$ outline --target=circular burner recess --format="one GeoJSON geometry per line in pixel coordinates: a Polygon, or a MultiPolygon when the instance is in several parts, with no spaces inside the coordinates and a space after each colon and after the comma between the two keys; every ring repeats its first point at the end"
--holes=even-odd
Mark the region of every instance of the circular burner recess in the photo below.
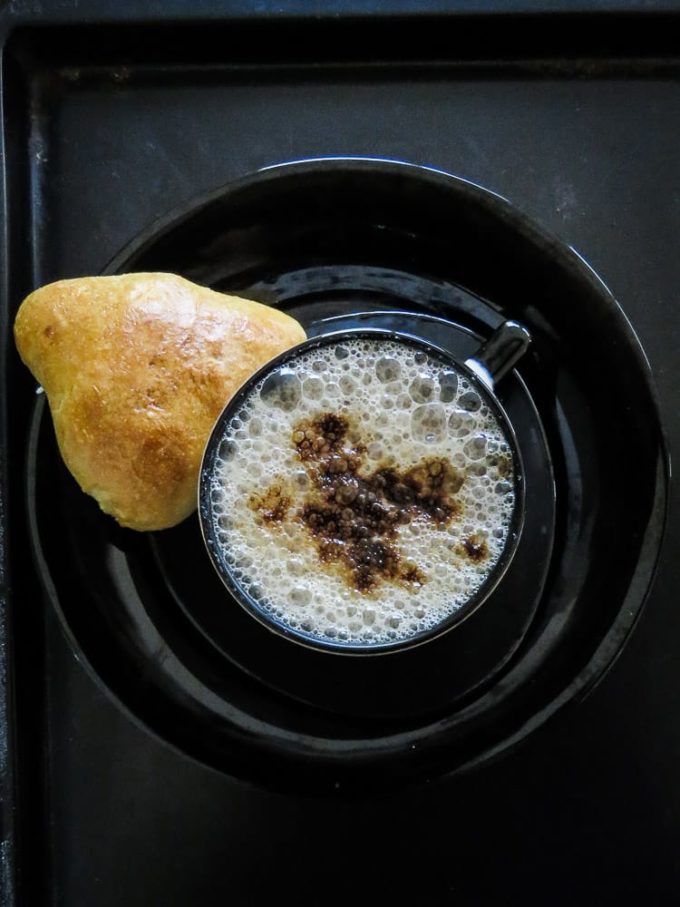
{"type": "Polygon", "coordinates": [[[458,771],[506,750],[593,684],[612,663],[632,628],[651,583],[665,518],[668,464],[648,365],[626,318],[602,283],[581,259],[496,195],[447,174],[393,162],[351,159],[303,162],[275,167],[234,183],[150,229],[117,257],[107,272],[172,271],[205,285],[279,306],[302,321],[309,335],[368,326],[407,331],[465,358],[505,318],[524,322],[534,339],[531,351],[498,390],[517,433],[527,476],[527,520],[521,545],[507,574],[488,602],[445,636],[410,651],[364,660],[305,650],[273,635],[230,602],[204,551],[196,516],[166,532],[139,534],[120,529],[81,493],[61,462],[44,400],[37,401],[28,452],[27,491],[32,541],[41,576],[71,644],[94,677],[134,719],[180,751],[223,771],[279,789],[379,788],[458,771]]]}

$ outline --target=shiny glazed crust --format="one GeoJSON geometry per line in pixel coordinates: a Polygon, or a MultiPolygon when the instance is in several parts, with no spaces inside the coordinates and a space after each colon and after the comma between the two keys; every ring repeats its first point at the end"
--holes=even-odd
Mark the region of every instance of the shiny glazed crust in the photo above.
{"type": "Polygon", "coordinates": [[[47,394],[62,457],[83,490],[122,525],[137,530],[155,530],[174,526],[195,510],[199,469],[203,450],[215,420],[232,395],[249,376],[270,359],[305,339],[304,330],[294,319],[270,307],[203,288],[175,275],[160,272],[63,280],[40,288],[24,299],[14,323],[15,339],[20,356],[47,394]]]}

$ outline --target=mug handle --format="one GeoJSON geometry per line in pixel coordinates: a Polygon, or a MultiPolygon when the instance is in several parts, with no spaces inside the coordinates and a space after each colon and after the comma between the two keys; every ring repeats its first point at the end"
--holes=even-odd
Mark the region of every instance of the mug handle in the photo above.
{"type": "Polygon", "coordinates": [[[494,391],[496,383],[504,377],[524,354],[531,343],[531,335],[525,327],[516,321],[506,321],[498,327],[490,338],[469,358],[464,363],[482,382],[490,391],[494,391]]]}

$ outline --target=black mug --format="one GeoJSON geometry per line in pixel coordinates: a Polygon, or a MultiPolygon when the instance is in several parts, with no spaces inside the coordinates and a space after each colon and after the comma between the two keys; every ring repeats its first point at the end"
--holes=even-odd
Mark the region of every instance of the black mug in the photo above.
{"type": "MultiPolygon", "coordinates": [[[[524,476],[521,457],[513,428],[495,393],[495,386],[526,351],[531,341],[527,330],[516,322],[506,320],[474,355],[462,362],[440,348],[410,335],[376,329],[348,331],[314,337],[283,353],[250,377],[231,399],[216,422],[205,449],[199,479],[199,519],[206,547],[215,569],[233,599],[264,626],[295,643],[330,653],[349,655],[373,655],[399,651],[422,644],[452,629],[487,600],[501,581],[516,551],[524,520],[524,476]],[[218,474],[224,468],[226,444],[233,452],[233,424],[241,425],[244,410],[255,392],[263,393],[304,356],[331,348],[339,350],[355,341],[366,341],[377,350],[383,345],[412,350],[432,364],[464,380],[467,393],[488,409],[509,449],[513,506],[501,551],[476,588],[461,604],[431,625],[427,623],[406,634],[390,630],[392,637],[372,640],[334,638],[296,624],[276,607],[253,594],[252,583],[244,583],[239,576],[242,571],[229,549],[228,534],[223,530],[224,510],[217,502],[219,487],[218,474]]],[[[305,521],[310,544],[317,545],[318,571],[329,570],[328,550],[335,556],[345,542],[321,534],[318,526],[337,528],[336,510],[328,508],[328,497],[341,494],[328,469],[328,439],[305,441],[306,432],[296,432],[302,440],[295,457],[305,460],[304,445],[316,444],[326,457],[323,469],[316,466],[317,492],[325,500],[326,512],[308,504],[297,508],[292,520],[305,521]]],[[[418,490],[411,471],[400,484],[385,490],[374,505],[385,516],[385,495],[390,499],[390,518],[401,521],[407,505],[416,511],[419,519],[437,519],[437,508],[447,507],[437,498],[418,490]],[[396,487],[414,494],[400,507],[396,487]]],[[[371,537],[365,523],[351,526],[355,543],[357,533],[370,535],[366,542],[382,571],[398,557],[383,541],[371,537]]],[[[331,430],[330,438],[340,437],[337,428],[343,415],[325,413],[324,430],[331,430]]],[[[353,566],[352,581],[362,578],[375,579],[366,566],[369,560],[353,566]]],[[[482,541],[467,542],[464,553],[473,559],[480,556],[482,541]]],[[[267,519],[273,526],[281,499],[268,501],[267,519]]],[[[351,593],[370,603],[374,590],[357,587],[351,593]]],[[[397,468],[383,469],[376,480],[385,482],[399,474],[397,468]]],[[[407,581],[416,589],[426,573],[411,573],[407,581]]],[[[356,447],[349,452],[350,461],[360,448],[356,447]]],[[[363,488],[374,487],[361,480],[363,488]]],[[[392,538],[395,531],[388,526],[392,538]]]]}

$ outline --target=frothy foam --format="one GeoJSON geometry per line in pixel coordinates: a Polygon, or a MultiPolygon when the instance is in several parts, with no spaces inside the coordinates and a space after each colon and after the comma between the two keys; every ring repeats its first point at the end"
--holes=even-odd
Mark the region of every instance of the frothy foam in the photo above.
{"type": "Polygon", "coordinates": [[[512,452],[499,422],[464,374],[408,343],[361,338],[309,349],[257,383],[225,429],[211,482],[212,517],[217,543],[236,581],[267,612],[292,629],[322,640],[349,645],[376,645],[406,639],[433,628],[465,604],[489,576],[505,548],[515,503],[512,452]],[[448,498],[434,499],[444,494],[439,473],[448,476],[448,498]],[[341,494],[355,495],[345,508],[341,494]],[[370,552],[352,560],[354,549],[370,552]]]}

